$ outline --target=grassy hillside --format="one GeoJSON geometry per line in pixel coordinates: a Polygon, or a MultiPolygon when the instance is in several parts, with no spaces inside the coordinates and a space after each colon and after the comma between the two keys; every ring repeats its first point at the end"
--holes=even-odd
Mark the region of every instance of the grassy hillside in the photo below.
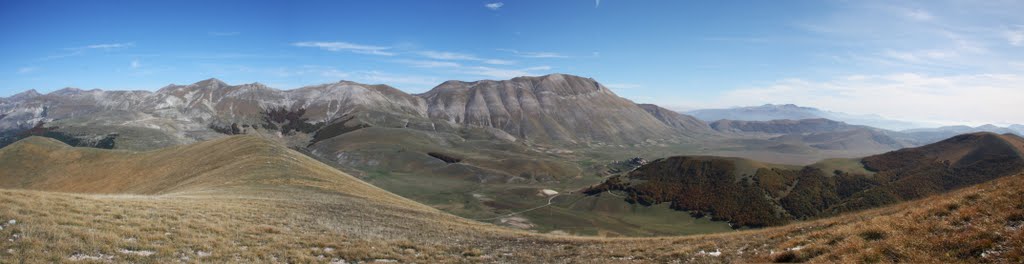
{"type": "Polygon", "coordinates": [[[53,139],[38,137],[27,138],[0,150],[0,188],[80,193],[113,194],[179,195],[234,191],[251,192],[279,189],[302,189],[337,192],[366,199],[428,210],[429,208],[379,189],[297,152],[256,136],[238,136],[145,152],[137,152],[83,148],[74,148],[53,139]]]}
{"type": "Polygon", "coordinates": [[[72,148],[51,140],[33,138],[0,150],[4,163],[3,178],[4,188],[0,190],[0,238],[0,262],[123,262],[146,263],[189,262],[327,262],[388,261],[417,262],[672,262],[677,261],[722,262],[809,261],[826,262],[979,262],[986,261],[1019,262],[1024,260],[1024,216],[1024,175],[1007,177],[944,195],[844,216],[772,228],[702,236],[639,238],[606,238],[545,235],[507,229],[462,219],[395,196],[285,148],[256,137],[231,137],[220,140],[149,152],[133,152],[72,148]],[[56,161],[60,156],[78,163],[53,163],[49,169],[33,174],[29,160],[56,161]],[[101,185],[88,182],[112,177],[101,185]],[[86,161],[109,166],[87,166],[86,161]]]}

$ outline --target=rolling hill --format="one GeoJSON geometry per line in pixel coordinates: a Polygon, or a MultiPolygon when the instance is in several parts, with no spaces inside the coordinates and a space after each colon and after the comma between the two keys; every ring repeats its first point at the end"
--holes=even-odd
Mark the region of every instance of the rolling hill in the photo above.
{"type": "Polygon", "coordinates": [[[1024,171],[1024,139],[1012,134],[973,133],[961,135],[923,147],[904,149],[858,159],[863,167],[831,161],[799,168],[781,168],[764,165],[751,166],[749,160],[730,158],[678,156],[653,161],[628,173],[613,177],[585,191],[589,195],[604,195],[611,192],[624,192],[626,202],[648,205],[668,202],[673,209],[688,211],[698,215],[709,214],[715,219],[726,220],[742,226],[762,226],[779,225],[795,219],[807,219],[887,205],[937,194],[1024,171]]]}
{"type": "MultiPolygon", "coordinates": [[[[712,235],[645,238],[578,237],[517,231],[459,218],[388,193],[274,142],[253,136],[233,136],[227,138],[145,152],[70,147],[52,139],[30,137],[0,150],[3,166],[0,194],[0,228],[0,260],[16,262],[318,262],[662,262],[685,261],[714,262],[780,262],[803,261],[832,262],[884,261],[937,262],[1019,261],[1024,258],[1022,230],[1024,175],[1006,177],[939,196],[863,212],[773,228],[712,235]],[[51,162],[45,168],[35,161],[51,162]]],[[[767,164],[742,163],[742,171],[767,164]]]]}

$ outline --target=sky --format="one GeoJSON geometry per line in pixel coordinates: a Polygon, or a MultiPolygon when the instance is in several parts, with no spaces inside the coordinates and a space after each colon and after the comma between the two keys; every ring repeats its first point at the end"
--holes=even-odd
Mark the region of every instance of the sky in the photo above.
{"type": "Polygon", "coordinates": [[[447,80],[509,79],[516,76],[567,73],[596,79],[619,95],[640,103],[652,103],[677,110],[789,103],[854,114],[878,114],[888,118],[944,124],[1024,123],[1024,5],[1024,1],[706,1],[632,0],[377,1],[0,1],[0,96],[9,96],[32,88],[44,93],[67,87],[112,90],[155,90],[170,84],[188,84],[214,77],[231,84],[262,83],[280,90],[343,80],[390,85],[411,93],[422,93],[447,80]]]}

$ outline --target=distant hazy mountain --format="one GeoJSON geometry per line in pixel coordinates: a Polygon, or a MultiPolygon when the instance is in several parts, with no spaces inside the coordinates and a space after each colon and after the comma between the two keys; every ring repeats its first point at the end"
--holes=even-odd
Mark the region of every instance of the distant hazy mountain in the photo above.
{"type": "Polygon", "coordinates": [[[1019,135],[1024,135],[1024,125],[1018,124],[1014,124],[1007,127],[1018,132],[1019,135]]]}
{"type": "Polygon", "coordinates": [[[766,121],[753,121],[731,120],[724,119],[713,122],[709,125],[714,129],[721,132],[748,133],[788,134],[797,133],[809,133],[832,132],[842,130],[848,130],[857,127],[863,127],[850,125],[842,122],[821,118],[816,118],[812,119],[799,119],[801,120],[786,119],[766,121]]]}
{"type": "Polygon", "coordinates": [[[863,125],[893,130],[899,130],[924,127],[928,125],[918,123],[889,119],[876,115],[856,115],[822,110],[815,108],[798,106],[793,104],[775,105],[777,104],[766,104],[761,106],[738,107],[734,108],[718,109],[703,109],[690,111],[686,113],[706,121],[711,122],[724,119],[732,120],[751,121],[765,121],[785,119],[796,120],[822,118],[845,122],[850,124],[863,125]]]}
{"type": "Polygon", "coordinates": [[[715,130],[728,135],[753,136],[770,136],[769,140],[783,144],[798,145],[805,145],[818,149],[855,151],[859,153],[880,153],[906,147],[918,146],[910,141],[900,140],[904,135],[890,131],[862,125],[851,125],[843,122],[820,118],[816,119],[755,121],[721,120],[711,123],[710,127],[715,130]]]}
{"type": "Polygon", "coordinates": [[[911,129],[900,131],[901,134],[920,142],[933,142],[956,135],[965,133],[988,132],[1000,134],[1011,134],[1024,135],[1024,131],[1019,128],[1024,128],[1024,126],[1018,125],[1012,125],[1009,127],[1000,127],[989,124],[973,127],[961,125],[957,126],[946,126],[935,128],[927,128],[911,129]]]}

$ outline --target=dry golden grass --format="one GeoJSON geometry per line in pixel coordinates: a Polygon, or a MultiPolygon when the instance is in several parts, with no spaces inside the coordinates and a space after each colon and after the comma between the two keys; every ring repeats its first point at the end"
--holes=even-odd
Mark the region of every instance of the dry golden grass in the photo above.
{"type": "Polygon", "coordinates": [[[0,263],[70,262],[75,263],[110,262],[154,263],[192,262],[279,262],[306,263],[390,261],[427,263],[464,262],[759,262],[792,261],[833,262],[1024,262],[1024,175],[1008,177],[944,195],[859,213],[767,229],[701,236],[642,238],[604,238],[549,235],[510,230],[459,218],[385,192],[288,149],[254,137],[233,137],[183,147],[140,153],[71,148],[43,140],[26,141],[21,147],[0,149],[0,183],[5,189],[0,189],[0,263]],[[32,167],[34,162],[57,162],[49,168],[32,167]],[[70,156],[74,162],[58,162],[70,156]],[[105,181],[97,185],[85,181],[105,181]]]}

